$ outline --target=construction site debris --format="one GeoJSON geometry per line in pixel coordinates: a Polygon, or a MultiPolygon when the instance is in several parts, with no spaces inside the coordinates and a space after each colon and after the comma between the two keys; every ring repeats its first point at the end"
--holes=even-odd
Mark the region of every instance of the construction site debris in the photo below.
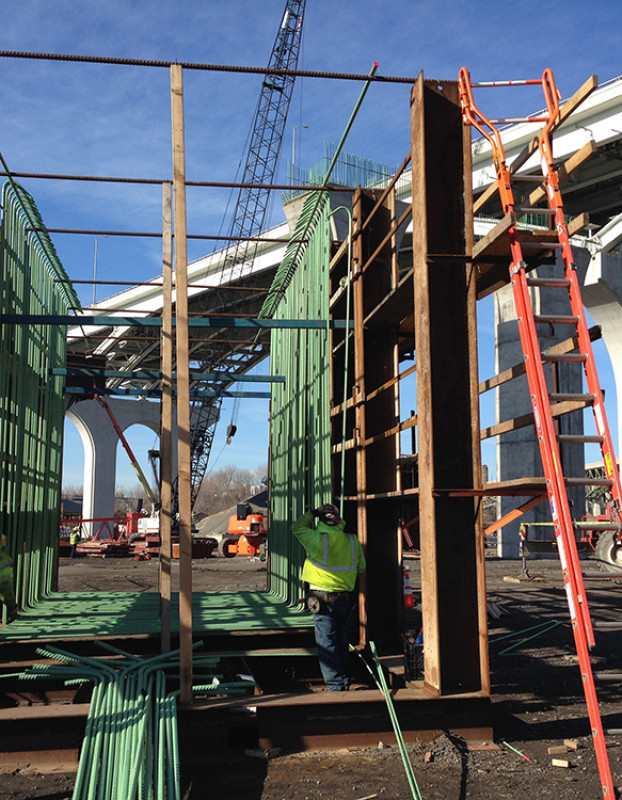
{"type": "Polygon", "coordinates": [[[579,749],[579,743],[577,740],[573,739],[565,739],[563,743],[565,747],[572,750],[576,750],[579,749]]]}

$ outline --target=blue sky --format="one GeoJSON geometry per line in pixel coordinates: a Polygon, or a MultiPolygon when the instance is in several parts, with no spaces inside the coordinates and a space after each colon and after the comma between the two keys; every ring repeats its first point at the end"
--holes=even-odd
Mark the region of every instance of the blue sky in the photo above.
{"type": "MultiPolygon", "coordinates": [[[[307,70],[364,73],[378,60],[379,74],[415,77],[422,69],[427,77],[456,80],[460,66],[468,66],[474,80],[538,78],[546,66],[553,68],[562,96],[568,96],[593,72],[603,81],[622,73],[619,51],[619,3],[603,0],[595,6],[576,0],[548,4],[527,0],[518,3],[458,0],[397,0],[389,4],[368,0],[308,0],[300,67],[307,70]]],[[[167,178],[171,176],[169,75],[166,69],[77,64],[2,58],[0,62],[0,150],[13,171],[167,178]]],[[[284,6],[284,0],[229,0],[106,0],[3,0],[0,49],[255,66],[266,65],[284,6]]],[[[234,180],[259,92],[261,77],[204,72],[185,72],[187,177],[191,180],[234,180]]],[[[48,227],[159,231],[160,227],[160,188],[26,180],[48,227]]],[[[297,129],[298,163],[307,166],[321,159],[325,142],[338,142],[361,87],[356,82],[298,79],[292,101],[277,180],[285,181],[286,160],[290,157],[293,126],[308,125],[297,129]]],[[[347,151],[390,164],[400,164],[409,147],[408,85],[372,85],[347,144],[347,151]]],[[[160,273],[160,245],[158,240],[98,238],[98,278],[145,280],[160,273]]],[[[212,453],[223,451],[216,468],[231,463],[252,469],[267,462],[267,403],[243,400],[236,441],[224,449],[219,433],[212,453]]],[[[190,189],[188,193],[188,228],[190,233],[218,233],[227,197],[227,190],[190,189]]],[[[59,234],[52,237],[67,272],[73,279],[88,279],[93,275],[94,238],[59,234]]],[[[78,438],[68,427],[65,484],[81,483],[81,457],[78,438]]],[[[512,99],[514,113],[540,108],[541,97],[519,92],[512,99]]],[[[504,92],[490,94],[490,113],[504,113],[504,92]]],[[[133,473],[119,456],[119,484],[134,484],[133,473]]],[[[204,243],[190,243],[189,256],[195,259],[210,250],[204,243]]],[[[135,440],[137,453],[154,446],[152,434],[135,440]]],[[[78,288],[85,305],[93,299],[91,287],[78,288]]],[[[279,198],[275,196],[274,221],[280,221],[279,198]]]]}

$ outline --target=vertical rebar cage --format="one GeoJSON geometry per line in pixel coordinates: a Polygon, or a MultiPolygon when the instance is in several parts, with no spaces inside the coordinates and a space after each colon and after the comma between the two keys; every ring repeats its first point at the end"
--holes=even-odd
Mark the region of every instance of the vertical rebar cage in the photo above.
{"type": "MultiPolygon", "coordinates": [[[[52,590],[58,534],[61,481],[64,407],[62,378],[51,376],[51,369],[65,367],[66,353],[66,326],[48,324],[8,325],[0,323],[0,531],[7,536],[9,550],[14,561],[15,590],[18,607],[23,610],[33,606],[52,590]]],[[[62,315],[80,305],[48,235],[32,197],[13,181],[7,181],[2,190],[0,251],[0,313],[62,315]]]]}
{"type": "MultiPolygon", "coordinates": [[[[271,345],[271,374],[286,376],[286,383],[274,384],[271,417],[271,504],[269,590],[294,606],[301,596],[300,570],[305,554],[291,533],[291,524],[307,507],[314,507],[331,499],[330,424],[330,336],[327,324],[326,329],[273,330],[271,345]]],[[[325,194],[312,193],[306,197],[297,228],[304,227],[308,242],[303,254],[297,250],[293,257],[287,252],[271,289],[280,296],[269,312],[277,318],[308,320],[329,319],[329,207],[325,194]]]]}

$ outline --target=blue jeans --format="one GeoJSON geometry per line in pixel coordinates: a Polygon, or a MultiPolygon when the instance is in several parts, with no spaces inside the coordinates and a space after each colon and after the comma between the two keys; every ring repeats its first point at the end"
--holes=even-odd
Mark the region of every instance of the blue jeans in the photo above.
{"type": "Polygon", "coordinates": [[[315,636],[320,666],[324,680],[329,690],[334,691],[343,691],[348,690],[350,682],[349,673],[349,662],[348,619],[351,607],[351,601],[349,597],[345,596],[337,599],[333,602],[323,604],[322,610],[318,613],[314,614],[315,636]]]}

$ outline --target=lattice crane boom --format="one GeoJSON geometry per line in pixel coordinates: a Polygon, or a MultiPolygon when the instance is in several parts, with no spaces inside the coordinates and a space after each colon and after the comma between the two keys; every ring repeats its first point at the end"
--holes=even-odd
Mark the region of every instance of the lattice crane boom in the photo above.
{"type": "MultiPolygon", "coordinates": [[[[245,184],[270,184],[274,176],[280,151],[295,79],[293,75],[267,73],[263,81],[251,131],[250,140],[241,182],[245,184]]],[[[297,69],[305,4],[305,0],[287,0],[283,18],[272,49],[268,69],[291,71],[297,69]]],[[[229,233],[231,237],[249,237],[260,233],[265,226],[270,194],[270,189],[239,188],[229,233]]],[[[257,244],[237,240],[229,248],[223,268],[232,268],[231,280],[235,280],[241,274],[244,264],[252,261],[257,244]]]]}
{"type": "MultiPolygon", "coordinates": [[[[284,12],[274,43],[253,120],[241,183],[269,186],[273,181],[282,142],[295,80],[294,74],[271,74],[270,69],[291,73],[297,69],[306,0],[286,0],[284,12]]],[[[246,186],[239,189],[229,230],[231,241],[224,260],[220,281],[228,284],[237,281],[252,263],[256,254],[257,242],[249,242],[244,239],[258,234],[265,228],[270,196],[270,188],[253,189],[246,186]]],[[[223,397],[217,397],[198,401],[193,405],[191,443],[192,499],[193,505],[206,471],[223,397]]],[[[257,353],[243,349],[232,358],[232,353],[216,349],[201,364],[201,371],[227,371],[230,375],[233,359],[237,371],[243,374],[257,359],[257,353]]],[[[223,291],[217,293],[216,302],[213,297],[204,300],[212,313],[225,310],[231,314],[236,313],[235,302],[243,302],[245,293],[238,293],[235,301],[223,291]]],[[[231,381],[210,381],[209,388],[219,394],[231,381]]],[[[204,310],[199,302],[198,311],[204,310]]],[[[175,490],[174,505],[178,498],[175,490]]]]}

